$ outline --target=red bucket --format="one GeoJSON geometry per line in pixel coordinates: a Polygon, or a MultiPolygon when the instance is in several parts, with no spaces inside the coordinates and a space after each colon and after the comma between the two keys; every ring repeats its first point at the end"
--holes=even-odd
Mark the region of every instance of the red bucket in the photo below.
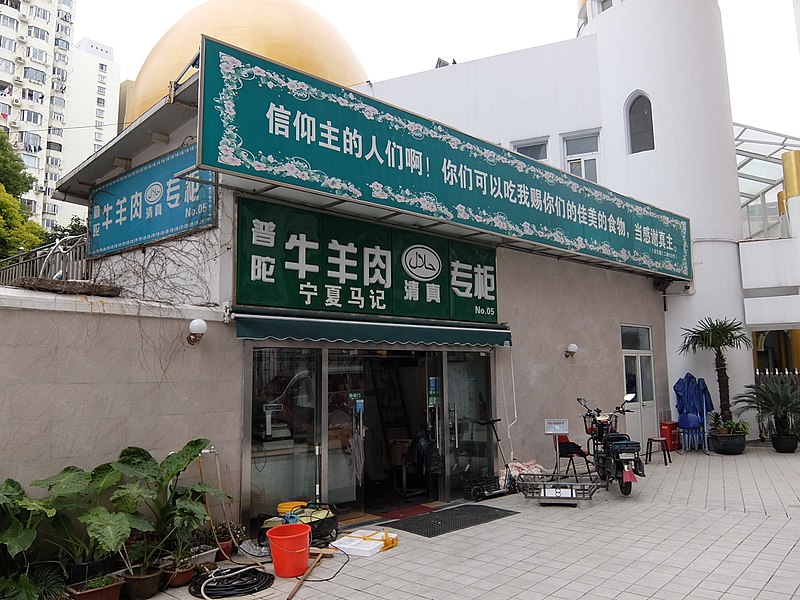
{"type": "Polygon", "coordinates": [[[277,526],[269,529],[267,535],[275,573],[277,577],[288,578],[302,576],[308,568],[311,527],[307,524],[300,523],[277,526]]]}

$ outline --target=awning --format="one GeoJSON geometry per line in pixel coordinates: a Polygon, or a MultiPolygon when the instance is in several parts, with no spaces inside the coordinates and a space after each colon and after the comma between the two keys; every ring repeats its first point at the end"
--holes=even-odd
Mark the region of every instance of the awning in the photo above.
{"type": "Polygon", "coordinates": [[[266,339],[358,343],[384,343],[418,345],[489,346],[511,346],[511,333],[507,327],[489,325],[477,327],[450,325],[437,325],[368,321],[352,321],[284,316],[240,314],[233,313],[238,339],[262,340],[266,339]]]}

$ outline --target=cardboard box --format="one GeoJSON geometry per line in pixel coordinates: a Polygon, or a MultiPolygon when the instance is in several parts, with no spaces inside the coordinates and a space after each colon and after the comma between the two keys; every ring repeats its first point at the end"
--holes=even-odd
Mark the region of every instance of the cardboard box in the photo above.
{"type": "MultiPolygon", "coordinates": [[[[368,557],[377,554],[384,546],[384,532],[371,530],[358,530],[349,534],[341,536],[330,545],[342,550],[350,556],[363,556],[368,557]]],[[[396,533],[388,533],[389,537],[396,540],[398,537],[396,533]]]]}

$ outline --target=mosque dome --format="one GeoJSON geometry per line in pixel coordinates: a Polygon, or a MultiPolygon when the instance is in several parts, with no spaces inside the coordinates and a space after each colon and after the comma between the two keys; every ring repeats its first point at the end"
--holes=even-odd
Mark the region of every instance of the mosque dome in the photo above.
{"type": "Polygon", "coordinates": [[[140,116],[167,94],[169,82],[177,78],[198,51],[202,34],[303,71],[343,86],[352,86],[365,82],[367,78],[359,60],[343,37],[319,14],[298,0],[210,0],[185,15],[163,36],[151,51],[140,70],[128,97],[125,120],[128,124],[140,116]]]}

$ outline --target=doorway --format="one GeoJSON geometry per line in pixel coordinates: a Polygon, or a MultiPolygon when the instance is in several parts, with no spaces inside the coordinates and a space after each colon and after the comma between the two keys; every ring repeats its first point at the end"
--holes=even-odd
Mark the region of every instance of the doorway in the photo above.
{"type": "Polygon", "coordinates": [[[492,472],[493,449],[487,426],[479,424],[491,418],[490,353],[384,349],[253,348],[251,405],[250,516],[275,513],[278,503],[290,500],[308,499],[336,504],[342,519],[366,515],[383,516],[405,508],[439,500],[447,501],[463,495],[463,480],[492,472]]]}
{"type": "Polygon", "coordinates": [[[654,368],[650,329],[646,327],[623,325],[622,330],[622,338],[625,384],[625,394],[635,393],[634,399],[626,404],[626,408],[635,411],[628,414],[625,419],[626,431],[632,439],[641,441],[659,435],[655,395],[655,385],[654,368]]]}

